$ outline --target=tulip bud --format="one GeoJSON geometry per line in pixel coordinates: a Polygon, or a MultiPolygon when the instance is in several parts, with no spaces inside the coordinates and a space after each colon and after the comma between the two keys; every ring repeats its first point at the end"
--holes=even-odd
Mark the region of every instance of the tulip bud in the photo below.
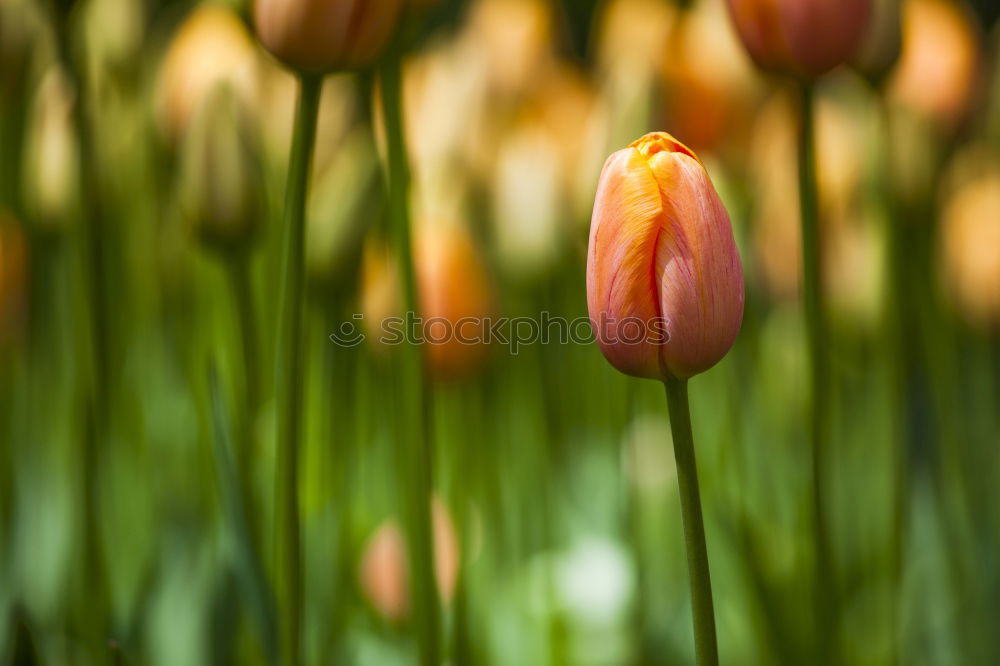
{"type": "Polygon", "coordinates": [[[491,311],[491,298],[488,278],[481,259],[472,240],[463,228],[455,225],[424,224],[417,227],[414,243],[414,254],[418,283],[421,313],[424,321],[423,331],[428,369],[435,378],[442,380],[458,379],[469,375],[481,366],[488,352],[485,343],[487,321],[491,311]]]}
{"type": "Polygon", "coordinates": [[[352,69],[370,64],[379,54],[394,30],[401,7],[401,0],[254,0],[254,22],[261,41],[266,49],[291,68],[303,72],[320,74],[340,69],[352,69]]]}
{"type": "Polygon", "coordinates": [[[882,82],[898,60],[901,49],[901,23],[900,0],[874,0],[871,18],[863,40],[855,55],[853,63],[857,70],[869,80],[878,83],[882,82]]]}
{"type": "Polygon", "coordinates": [[[24,198],[28,211],[35,223],[44,228],[54,229],[65,225],[72,216],[79,194],[78,172],[79,150],[72,116],[75,99],[71,84],[61,70],[53,68],[44,77],[35,100],[24,153],[24,198]]]}
{"type": "Polygon", "coordinates": [[[232,90],[221,85],[205,101],[186,136],[182,160],[181,203],[183,212],[203,240],[211,245],[226,246],[248,240],[265,208],[262,200],[263,178],[258,168],[259,156],[253,126],[232,90]]]}
{"type": "Polygon", "coordinates": [[[871,11],[871,0],[727,0],[734,24],[753,60],[762,68],[798,75],[817,77],[850,59],[864,35],[871,11]]]}
{"type": "Polygon", "coordinates": [[[1000,169],[995,165],[984,166],[980,159],[976,175],[953,194],[944,207],[941,227],[944,276],[951,295],[967,320],[981,328],[1000,327],[1000,254],[997,250],[1000,245],[1000,169]]]}
{"type": "Polygon", "coordinates": [[[208,95],[220,82],[232,85],[243,92],[248,92],[251,87],[254,59],[253,43],[243,24],[235,13],[219,5],[205,4],[192,11],[175,34],[163,59],[157,86],[157,105],[161,124],[169,138],[176,140],[180,137],[208,95]]]}
{"type": "Polygon", "coordinates": [[[610,363],[625,374],[656,379],[683,379],[708,369],[723,357],[733,343],[742,323],[745,281],[729,218],[704,167],[692,151],[663,131],[648,134],[609,157],[601,174],[591,224],[587,272],[588,310],[600,347],[610,363]]]}
{"type": "Polygon", "coordinates": [[[978,85],[980,36],[973,17],[966,8],[944,0],[908,0],[903,7],[903,50],[889,85],[889,94],[893,101],[915,110],[945,127],[952,127],[962,120],[970,110],[978,85]]]}
{"type": "MultiPolygon", "coordinates": [[[[416,226],[413,242],[415,267],[423,327],[423,346],[428,371],[435,380],[444,381],[467,377],[482,365],[487,353],[486,334],[492,302],[488,278],[472,240],[460,226],[422,223],[416,226]]],[[[393,331],[382,329],[386,317],[404,316],[399,310],[399,272],[394,258],[385,249],[369,244],[365,249],[362,271],[362,288],[361,301],[367,335],[374,343],[386,336],[393,337],[393,331]]]]}
{"type": "MultiPolygon", "coordinates": [[[[390,519],[383,522],[370,539],[365,548],[359,572],[362,589],[370,602],[380,614],[393,621],[401,620],[408,613],[407,594],[406,548],[403,534],[395,520],[390,519]]],[[[454,594],[459,568],[459,553],[457,536],[450,515],[442,502],[436,496],[432,501],[432,516],[434,544],[435,572],[439,594],[444,602],[450,602],[454,594]]]]}

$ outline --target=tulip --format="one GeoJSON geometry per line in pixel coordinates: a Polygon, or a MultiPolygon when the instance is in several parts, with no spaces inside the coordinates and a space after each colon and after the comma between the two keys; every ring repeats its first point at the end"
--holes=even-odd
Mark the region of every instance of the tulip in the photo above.
{"type": "Polygon", "coordinates": [[[984,168],[980,166],[981,172],[955,192],[946,204],[942,215],[942,260],[947,287],[960,311],[969,322],[983,329],[1000,328],[1000,253],[996,252],[1000,244],[1000,167],[992,165],[984,168]]]}
{"type": "Polygon", "coordinates": [[[853,59],[854,66],[861,74],[874,83],[881,83],[897,62],[900,54],[902,38],[901,33],[900,0],[874,0],[871,18],[865,35],[853,59]]]}
{"type": "MultiPolygon", "coordinates": [[[[377,528],[365,547],[359,570],[359,577],[363,591],[371,604],[378,612],[391,621],[401,620],[408,614],[406,556],[406,546],[403,533],[395,519],[388,519],[377,528]]],[[[460,563],[458,540],[455,528],[448,510],[438,497],[434,497],[432,501],[434,568],[438,592],[442,600],[447,604],[453,598],[457,582],[460,563]]]]}
{"type": "Polygon", "coordinates": [[[625,374],[658,379],[686,379],[713,366],[730,349],[741,326],[744,302],[744,279],[729,218],[703,165],[692,151],[663,131],[647,135],[609,157],[601,174],[591,225],[587,272],[588,309],[601,349],[610,363],[625,374]]]}
{"type": "Polygon", "coordinates": [[[182,165],[182,206],[187,217],[205,242],[214,246],[229,246],[247,241],[256,227],[263,207],[263,176],[258,167],[258,147],[250,119],[233,91],[222,86],[210,96],[195,119],[186,137],[182,165]]]}
{"type": "Polygon", "coordinates": [[[394,29],[402,4],[400,0],[256,0],[254,4],[254,23],[262,43],[270,53],[291,68],[304,73],[321,74],[340,69],[352,69],[368,65],[378,56],[394,29]]]}
{"type": "Polygon", "coordinates": [[[889,81],[889,95],[894,102],[915,110],[946,128],[956,126],[969,112],[976,92],[980,63],[980,36],[973,16],[964,8],[955,3],[942,0],[910,0],[904,4],[902,21],[903,45],[899,62],[889,81]]]}
{"type": "Polygon", "coordinates": [[[78,173],[79,147],[73,124],[73,107],[76,102],[73,87],[61,69],[54,67],[44,76],[33,106],[24,157],[23,183],[25,203],[34,223],[40,228],[51,230],[65,226],[72,217],[79,199],[80,186],[78,173]]]}
{"type": "Polygon", "coordinates": [[[158,78],[156,98],[159,120],[166,135],[173,140],[180,138],[206,98],[221,83],[230,84],[243,93],[249,93],[254,61],[253,42],[236,13],[219,5],[205,4],[192,11],[175,34],[164,57],[158,78]]]}
{"type": "Polygon", "coordinates": [[[727,0],[734,24],[752,58],[761,68],[810,77],[817,77],[850,59],[859,45],[865,32],[871,11],[871,0],[727,0]]]}
{"type": "MultiPolygon", "coordinates": [[[[427,370],[433,379],[441,381],[455,380],[467,377],[481,367],[489,350],[484,343],[492,301],[488,279],[472,240],[463,228],[452,225],[424,223],[416,226],[414,242],[414,260],[423,326],[423,350],[427,370]]],[[[392,332],[383,329],[385,318],[399,316],[399,269],[393,256],[376,245],[368,244],[363,255],[361,300],[367,336],[376,343],[392,332]]]]}

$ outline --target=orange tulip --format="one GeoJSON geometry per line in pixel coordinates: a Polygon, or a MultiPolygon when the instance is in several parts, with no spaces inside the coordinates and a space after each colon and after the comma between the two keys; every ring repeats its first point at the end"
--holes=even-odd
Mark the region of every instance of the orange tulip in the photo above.
{"type": "Polygon", "coordinates": [[[734,24],[751,56],[760,67],[801,75],[819,76],[850,59],[859,45],[864,35],[871,11],[871,0],[727,0],[734,24]]]}
{"type": "Polygon", "coordinates": [[[723,357],[733,343],[742,323],[745,280],[727,213],[697,155],[667,133],[655,131],[609,157],[600,178],[591,224],[587,272],[588,310],[599,344],[608,361],[625,374],[656,379],[684,379],[708,369],[723,357]]]}
{"type": "Polygon", "coordinates": [[[302,72],[321,74],[340,69],[350,69],[368,65],[378,56],[394,29],[402,4],[401,0],[254,0],[254,22],[262,44],[276,57],[290,67],[302,72]]]}
{"type": "MultiPolygon", "coordinates": [[[[403,619],[408,614],[406,555],[406,545],[403,532],[395,520],[387,519],[376,530],[365,547],[359,570],[359,578],[365,595],[376,610],[389,620],[396,621],[403,619]]],[[[439,498],[433,497],[432,502],[432,517],[434,542],[435,576],[440,597],[445,603],[449,603],[454,595],[460,564],[459,544],[455,528],[448,510],[439,498]]]]}

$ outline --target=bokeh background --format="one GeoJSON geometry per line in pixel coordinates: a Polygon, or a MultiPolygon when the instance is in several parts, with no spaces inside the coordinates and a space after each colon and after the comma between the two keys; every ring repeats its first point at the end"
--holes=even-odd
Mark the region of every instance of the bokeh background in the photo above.
{"type": "MultiPolygon", "coordinates": [[[[280,217],[295,98],[295,80],[258,46],[244,2],[81,0],[70,12],[37,0],[0,0],[0,661],[21,664],[268,664],[274,659],[277,615],[269,582],[275,435],[273,382],[280,253],[280,217]],[[107,626],[107,646],[82,639],[97,617],[107,626]]],[[[586,317],[584,266],[593,195],[604,158],[649,130],[666,130],[698,152],[729,210],[747,278],[746,320],[732,353],[690,386],[722,660],[730,664],[815,664],[812,620],[811,459],[807,425],[808,369],[801,302],[795,94],[788,82],[756,71],[739,43],[722,0],[443,0],[410,4],[403,87],[418,282],[428,316],[586,317]]],[[[999,6],[992,0],[881,1],[859,57],[817,84],[817,162],[832,375],[831,455],[825,470],[833,547],[831,579],[842,613],[830,631],[844,664],[1000,664],[1000,45],[999,6]]],[[[617,374],[592,344],[528,344],[515,353],[497,345],[428,349],[436,565],[451,664],[550,665],[693,664],[687,571],[669,426],[661,386],[617,374]]],[[[307,663],[392,666],[416,660],[407,602],[391,372],[398,350],[371,342],[342,348],[327,337],[345,322],[371,323],[398,312],[398,263],[388,248],[378,82],[374,70],[331,76],[325,82],[307,218],[306,378],[301,486],[307,663]]]]}

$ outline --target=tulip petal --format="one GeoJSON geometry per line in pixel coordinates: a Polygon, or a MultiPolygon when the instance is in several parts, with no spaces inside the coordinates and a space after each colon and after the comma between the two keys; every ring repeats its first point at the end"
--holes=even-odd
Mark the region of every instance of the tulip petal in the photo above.
{"type": "Polygon", "coordinates": [[[654,271],[654,250],[661,225],[662,202],[658,186],[642,154],[634,146],[613,153],[606,163],[600,179],[592,220],[587,278],[588,303],[592,324],[602,350],[614,367],[627,374],[655,378],[662,376],[657,346],[644,341],[627,342],[623,340],[622,322],[633,317],[644,326],[651,320],[660,317],[654,271]]]}
{"type": "Polygon", "coordinates": [[[659,288],[660,311],[665,320],[669,337],[662,351],[663,363],[674,377],[685,378],[706,370],[717,362],[730,348],[741,326],[744,301],[743,274],[728,215],[703,166],[695,159],[679,152],[659,152],[650,159],[650,167],[658,184],[663,203],[663,211],[655,258],[655,271],[659,288]]]}

